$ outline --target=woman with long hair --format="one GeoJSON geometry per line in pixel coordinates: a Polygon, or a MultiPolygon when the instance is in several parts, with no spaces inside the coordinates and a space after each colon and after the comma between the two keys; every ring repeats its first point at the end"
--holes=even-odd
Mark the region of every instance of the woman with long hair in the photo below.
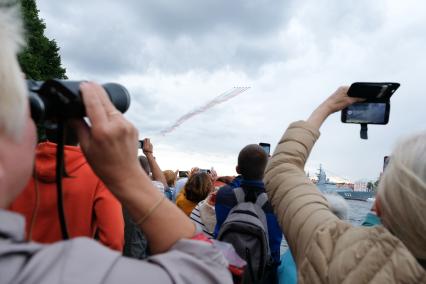
{"type": "Polygon", "coordinates": [[[179,194],[176,200],[176,204],[180,209],[184,211],[186,215],[190,215],[192,211],[199,202],[205,199],[214,188],[211,177],[208,173],[201,172],[197,172],[189,177],[189,178],[183,189],[179,194]]]}

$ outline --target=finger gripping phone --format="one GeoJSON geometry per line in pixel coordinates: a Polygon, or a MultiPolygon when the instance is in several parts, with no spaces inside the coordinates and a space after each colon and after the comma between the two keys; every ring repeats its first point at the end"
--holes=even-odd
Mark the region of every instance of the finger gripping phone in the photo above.
{"type": "Polygon", "coordinates": [[[390,98],[400,85],[399,83],[370,83],[358,82],[351,85],[348,91],[348,96],[353,97],[357,97],[366,99],[365,102],[357,103],[353,104],[341,111],[341,121],[345,123],[368,124],[386,124],[389,122],[390,106],[390,98]]]}

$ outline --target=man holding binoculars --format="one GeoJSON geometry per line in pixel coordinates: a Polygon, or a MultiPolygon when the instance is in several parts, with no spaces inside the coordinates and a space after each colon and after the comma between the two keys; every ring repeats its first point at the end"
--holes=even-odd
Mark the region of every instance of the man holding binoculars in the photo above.
{"type": "MultiPolygon", "coordinates": [[[[2,283],[17,282],[57,283],[65,280],[70,283],[116,283],[125,279],[127,283],[135,283],[140,281],[162,283],[232,283],[223,255],[208,243],[192,240],[195,230],[194,225],[176,206],[164,199],[163,195],[154,188],[150,180],[141,168],[137,159],[137,145],[138,133],[134,126],[124,118],[108,98],[104,88],[94,83],[84,82],[79,85],[80,90],[78,98],[90,122],[90,125],[83,120],[82,116],[73,118],[71,125],[76,130],[82,150],[93,170],[113,194],[128,210],[133,218],[145,233],[150,243],[153,256],[147,261],[140,261],[121,257],[119,253],[110,250],[87,238],[79,238],[48,245],[24,242],[24,222],[22,216],[6,210],[23,189],[32,173],[36,140],[36,129],[29,110],[26,87],[16,57],[19,46],[22,42],[19,21],[13,8],[0,8],[0,194],[0,274],[2,283]]],[[[65,102],[70,99],[64,91],[59,91],[59,99],[65,102]]]]}

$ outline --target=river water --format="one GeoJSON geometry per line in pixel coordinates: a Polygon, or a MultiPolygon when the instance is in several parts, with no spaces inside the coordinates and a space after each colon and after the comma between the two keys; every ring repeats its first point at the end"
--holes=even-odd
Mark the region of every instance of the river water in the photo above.
{"type": "Polygon", "coordinates": [[[349,205],[348,220],[352,225],[358,226],[362,223],[366,215],[370,210],[373,204],[373,201],[365,201],[349,200],[345,200],[347,201],[349,205]]]}

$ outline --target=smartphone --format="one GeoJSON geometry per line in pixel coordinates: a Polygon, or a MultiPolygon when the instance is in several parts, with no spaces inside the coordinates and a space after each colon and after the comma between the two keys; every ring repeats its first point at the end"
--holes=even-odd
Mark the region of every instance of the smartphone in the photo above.
{"type": "Polygon", "coordinates": [[[386,124],[389,122],[390,106],[390,102],[370,102],[366,103],[356,103],[348,107],[342,111],[341,116],[341,121],[345,123],[368,124],[386,124]]]}
{"type": "Polygon", "coordinates": [[[390,106],[390,98],[399,87],[400,83],[389,83],[391,82],[383,83],[361,82],[356,82],[351,85],[348,91],[348,96],[353,97],[357,97],[366,99],[365,102],[360,103],[356,103],[342,110],[341,115],[341,121],[345,123],[366,124],[386,124],[389,122],[390,106]]]}
{"type": "Polygon", "coordinates": [[[179,171],[178,175],[179,175],[180,178],[187,177],[188,177],[188,171],[179,171]]]}
{"type": "Polygon", "coordinates": [[[145,140],[139,140],[139,149],[143,149],[144,141],[145,140]]]}
{"type": "Polygon", "coordinates": [[[200,169],[199,171],[202,173],[211,173],[211,170],[209,169],[200,169]]]}
{"type": "Polygon", "coordinates": [[[270,145],[269,143],[265,143],[261,142],[260,144],[259,142],[259,147],[260,145],[268,156],[270,155],[270,145]]]}
{"type": "Polygon", "coordinates": [[[368,100],[379,100],[388,101],[395,91],[399,88],[400,84],[398,83],[382,83],[360,82],[356,82],[351,85],[348,91],[348,96],[355,97],[364,98],[368,100]]]}

